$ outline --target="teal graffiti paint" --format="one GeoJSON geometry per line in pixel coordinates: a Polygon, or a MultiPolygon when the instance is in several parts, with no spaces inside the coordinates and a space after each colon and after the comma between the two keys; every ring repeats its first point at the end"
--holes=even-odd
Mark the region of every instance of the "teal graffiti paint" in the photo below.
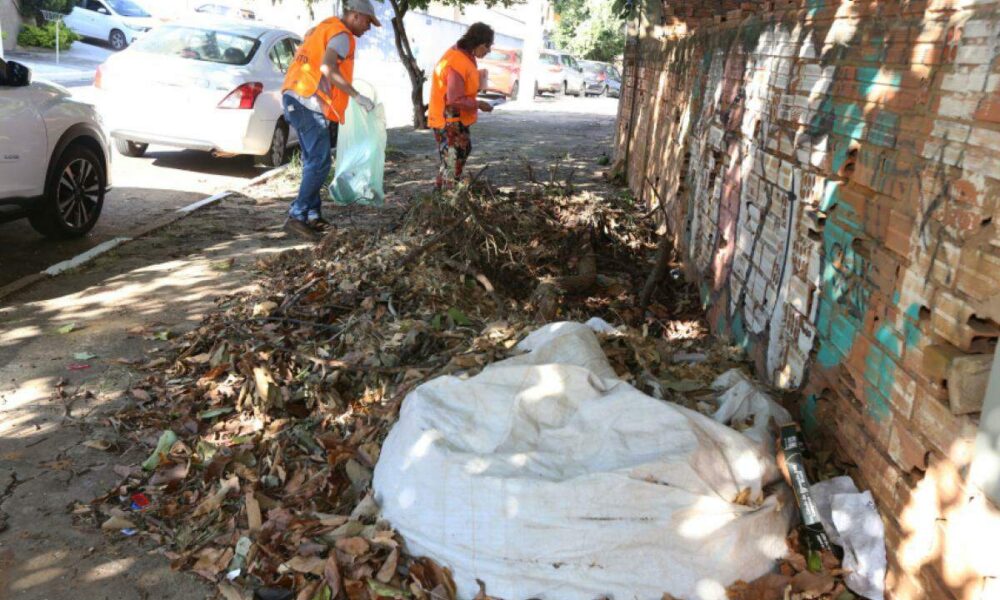
{"type": "Polygon", "coordinates": [[[749,350],[749,337],[746,331],[741,313],[738,310],[732,317],[731,323],[732,325],[732,335],[734,344],[745,350],[749,350]]]}
{"type": "MultiPolygon", "coordinates": [[[[904,314],[907,318],[904,322],[904,331],[905,347],[910,348],[915,347],[921,336],[921,332],[915,323],[918,323],[920,318],[920,305],[916,303],[909,305],[904,314]]],[[[895,298],[898,303],[898,292],[895,298]]]]}
{"type": "Polygon", "coordinates": [[[801,415],[803,428],[806,434],[813,435],[818,429],[819,425],[816,414],[819,400],[818,396],[813,394],[808,396],[801,407],[801,415]]]}

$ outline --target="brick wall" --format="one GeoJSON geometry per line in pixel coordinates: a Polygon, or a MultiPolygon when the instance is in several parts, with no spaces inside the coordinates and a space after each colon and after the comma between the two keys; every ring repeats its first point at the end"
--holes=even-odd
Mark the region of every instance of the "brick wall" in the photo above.
{"type": "Polygon", "coordinates": [[[895,598],[980,598],[996,587],[1000,571],[1000,512],[965,480],[991,358],[1000,330],[1000,3],[983,0],[864,1],[798,0],[755,2],[669,0],[647,4],[640,35],[628,41],[616,152],[625,162],[629,186],[646,204],[664,206],[666,230],[682,253],[689,277],[698,282],[714,328],[748,349],[761,375],[777,387],[799,391],[801,420],[815,438],[834,444],[860,484],[872,490],[886,519],[891,571],[886,581],[895,598]]]}

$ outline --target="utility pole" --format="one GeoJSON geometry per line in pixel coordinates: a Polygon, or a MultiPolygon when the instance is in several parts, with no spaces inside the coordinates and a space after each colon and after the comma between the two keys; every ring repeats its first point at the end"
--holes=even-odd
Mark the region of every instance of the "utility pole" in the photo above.
{"type": "Polygon", "coordinates": [[[539,65],[539,52],[543,46],[544,24],[546,0],[528,0],[526,4],[526,25],[527,29],[522,50],[521,67],[517,104],[526,107],[534,104],[534,93],[539,65]]]}

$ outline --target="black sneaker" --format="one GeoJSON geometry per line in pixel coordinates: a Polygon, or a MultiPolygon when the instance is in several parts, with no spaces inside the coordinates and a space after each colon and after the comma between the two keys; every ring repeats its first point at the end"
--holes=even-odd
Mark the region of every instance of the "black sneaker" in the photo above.
{"type": "Polygon", "coordinates": [[[307,223],[313,230],[320,233],[324,233],[330,230],[334,226],[322,217],[317,217],[319,218],[309,220],[307,223]]]}
{"type": "Polygon", "coordinates": [[[284,224],[283,229],[285,232],[310,241],[316,241],[318,237],[315,230],[307,223],[294,218],[288,218],[284,224]]]}

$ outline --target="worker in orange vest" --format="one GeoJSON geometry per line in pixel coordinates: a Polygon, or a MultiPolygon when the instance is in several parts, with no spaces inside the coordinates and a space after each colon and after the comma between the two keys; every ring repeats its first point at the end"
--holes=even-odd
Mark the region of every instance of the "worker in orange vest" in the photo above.
{"type": "Polygon", "coordinates": [[[471,150],[470,127],[477,121],[478,111],[492,112],[492,104],[477,99],[480,88],[480,72],[476,61],[489,53],[494,41],[494,30],[484,23],[474,23],[451,49],[445,52],[432,73],[428,125],[433,129],[440,159],[440,165],[435,187],[439,190],[444,186],[453,187],[460,178],[471,150]]]}
{"type": "Polygon", "coordinates": [[[381,27],[371,0],[345,0],[343,17],[329,17],[307,32],[288,70],[283,85],[284,118],[297,132],[302,156],[303,172],[298,195],[292,203],[284,228],[288,232],[307,239],[317,239],[317,234],[329,228],[329,223],[322,218],[320,192],[332,167],[330,129],[343,124],[348,102],[351,98],[367,112],[374,108],[374,102],[357,91],[352,85],[357,37],[364,35],[372,26],[381,27]]]}

